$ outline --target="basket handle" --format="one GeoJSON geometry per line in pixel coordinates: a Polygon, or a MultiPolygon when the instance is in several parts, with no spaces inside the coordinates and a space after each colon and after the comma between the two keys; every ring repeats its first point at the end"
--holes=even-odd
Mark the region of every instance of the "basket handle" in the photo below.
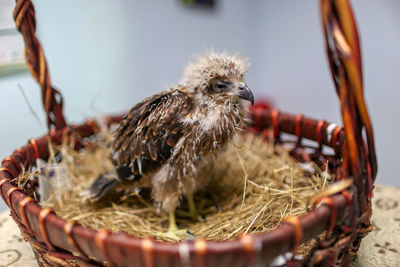
{"type": "Polygon", "coordinates": [[[343,124],[344,124],[346,141],[343,153],[344,164],[346,175],[352,175],[359,189],[365,189],[370,197],[373,185],[377,172],[377,164],[373,130],[364,98],[363,89],[363,79],[361,53],[358,33],[352,9],[348,0],[320,0],[321,14],[327,52],[332,76],[340,102],[343,124]],[[368,181],[364,181],[363,177],[368,177],[368,181]],[[363,140],[365,135],[367,143],[363,140]]]}
{"type": "Polygon", "coordinates": [[[46,114],[47,124],[49,131],[52,129],[62,129],[67,125],[62,111],[63,105],[63,99],[61,93],[52,86],[50,81],[50,77],[47,64],[42,47],[35,34],[36,25],[35,12],[32,2],[29,0],[17,0],[15,10],[14,8],[13,16],[18,30],[23,36],[25,44],[25,60],[33,78],[39,83],[41,90],[42,101],[46,114]]]}

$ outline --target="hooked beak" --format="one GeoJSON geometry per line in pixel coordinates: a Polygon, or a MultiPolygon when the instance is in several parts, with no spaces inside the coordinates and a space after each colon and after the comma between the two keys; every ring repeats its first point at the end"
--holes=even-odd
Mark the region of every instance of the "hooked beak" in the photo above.
{"type": "Polygon", "coordinates": [[[249,89],[247,85],[243,84],[245,85],[240,85],[239,88],[238,96],[243,99],[251,102],[252,105],[254,105],[254,98],[253,94],[250,89],[249,89]]]}

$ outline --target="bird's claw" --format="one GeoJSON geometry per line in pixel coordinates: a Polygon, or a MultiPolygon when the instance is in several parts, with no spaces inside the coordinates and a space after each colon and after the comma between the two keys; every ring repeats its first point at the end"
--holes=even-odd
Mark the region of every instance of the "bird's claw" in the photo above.
{"type": "Polygon", "coordinates": [[[187,230],[183,229],[170,229],[166,232],[160,232],[155,236],[159,239],[165,240],[179,242],[177,241],[188,240],[194,240],[195,238],[194,234],[187,230]]]}
{"type": "Polygon", "coordinates": [[[218,208],[214,206],[210,206],[210,207],[200,209],[192,211],[186,211],[180,210],[176,212],[180,217],[190,218],[191,220],[195,221],[202,222],[206,221],[206,215],[212,213],[216,212],[218,209],[218,208]]]}
{"type": "Polygon", "coordinates": [[[184,211],[180,210],[176,212],[180,217],[187,218],[191,219],[192,221],[201,222],[205,221],[205,215],[199,212],[193,212],[195,213],[188,211],[184,211]]]}

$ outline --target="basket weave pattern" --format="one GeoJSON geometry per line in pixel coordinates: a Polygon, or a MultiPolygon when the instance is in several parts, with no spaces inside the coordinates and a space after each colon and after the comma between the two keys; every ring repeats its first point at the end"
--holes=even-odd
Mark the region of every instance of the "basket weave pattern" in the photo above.
{"type": "MultiPolygon", "coordinates": [[[[34,165],[37,158],[45,159],[49,157],[48,143],[60,144],[67,139],[75,138],[77,150],[85,144],[81,139],[99,131],[94,121],[89,120],[79,126],[67,126],[62,113],[62,99],[60,93],[51,85],[48,69],[42,48],[35,36],[35,12],[30,0],[18,0],[14,13],[17,28],[24,35],[26,60],[32,75],[41,84],[43,104],[47,115],[49,134],[39,139],[31,139],[27,145],[14,151],[11,156],[3,159],[0,171],[0,194],[11,211],[11,215],[19,227],[24,238],[30,243],[40,266],[70,266],[82,264],[88,266],[102,266],[105,261],[111,266],[249,266],[268,263],[289,251],[295,252],[300,244],[318,236],[322,231],[327,231],[326,238],[320,241],[309,256],[303,259],[295,257],[285,257],[286,264],[293,266],[347,266],[357,251],[361,239],[370,231],[371,201],[373,183],[377,170],[372,128],[363,97],[363,90],[360,46],[356,26],[348,0],[321,0],[321,11],[328,56],[333,78],[341,105],[344,127],[337,127],[322,120],[317,121],[300,115],[292,115],[259,107],[252,109],[251,115],[255,132],[266,133],[271,129],[277,143],[287,143],[280,133],[298,136],[291,154],[300,162],[314,161],[321,166],[328,162],[330,171],[336,175],[336,182],[311,200],[312,207],[308,213],[299,217],[288,216],[279,227],[269,232],[242,236],[234,240],[221,242],[198,240],[192,242],[170,243],[154,241],[150,238],[136,238],[124,233],[113,233],[108,230],[98,231],[82,227],[78,223],[65,221],[49,209],[44,209],[31,197],[37,188],[37,181],[31,181],[23,188],[18,188],[14,180],[22,171],[34,165]],[[316,141],[312,148],[302,144],[302,138],[316,141]],[[322,152],[325,146],[332,147],[335,153],[331,156],[322,152]]],[[[121,120],[121,116],[106,118],[109,124],[121,120]]]]}

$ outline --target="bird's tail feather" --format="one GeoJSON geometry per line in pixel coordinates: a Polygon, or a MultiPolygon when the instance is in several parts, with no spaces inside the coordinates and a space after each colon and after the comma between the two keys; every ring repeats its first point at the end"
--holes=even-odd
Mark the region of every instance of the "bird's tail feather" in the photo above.
{"type": "Polygon", "coordinates": [[[96,201],[100,199],[108,192],[117,184],[120,182],[120,181],[116,175],[102,174],[91,184],[91,185],[88,189],[80,193],[80,195],[83,199],[84,201],[89,200],[96,201]]]}

